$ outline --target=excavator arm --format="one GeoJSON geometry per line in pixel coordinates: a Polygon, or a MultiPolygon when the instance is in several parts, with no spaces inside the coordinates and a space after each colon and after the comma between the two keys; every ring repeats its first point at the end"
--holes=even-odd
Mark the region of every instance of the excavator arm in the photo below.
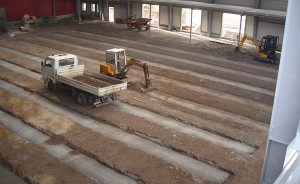
{"type": "Polygon", "coordinates": [[[248,40],[253,41],[254,44],[257,50],[258,55],[260,52],[260,47],[258,42],[256,38],[251,36],[245,35],[244,35],[241,41],[235,49],[237,51],[239,51],[242,47],[245,41],[248,40]]]}
{"type": "Polygon", "coordinates": [[[141,61],[137,60],[136,60],[132,58],[133,59],[128,60],[126,65],[121,69],[121,71],[117,77],[121,79],[126,78],[126,75],[128,71],[131,67],[133,65],[135,65],[139,67],[143,68],[145,80],[145,86],[146,90],[148,88],[150,84],[149,73],[147,63],[142,63],[141,61]]]}

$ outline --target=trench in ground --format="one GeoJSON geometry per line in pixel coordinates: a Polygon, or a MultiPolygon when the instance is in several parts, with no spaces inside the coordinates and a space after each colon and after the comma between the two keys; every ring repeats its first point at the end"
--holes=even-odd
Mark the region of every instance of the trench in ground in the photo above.
{"type": "Polygon", "coordinates": [[[206,178],[211,181],[221,183],[227,180],[230,176],[230,174],[224,171],[215,168],[207,164],[176,152],[168,148],[159,145],[148,140],[135,135],[130,134],[119,129],[102,123],[95,120],[87,116],[80,114],[60,105],[54,103],[44,98],[34,94],[28,92],[21,88],[0,80],[0,87],[5,89],[16,93],[20,96],[28,99],[48,109],[50,109],[54,112],[62,116],[71,120],[76,123],[93,131],[101,134],[109,138],[125,143],[130,147],[140,150],[148,154],[152,155],[173,165],[197,177],[202,177],[206,178]]]}
{"type": "Polygon", "coordinates": [[[5,127],[19,136],[25,139],[30,142],[42,147],[51,155],[61,160],[66,164],[74,168],[84,174],[92,178],[101,183],[108,184],[112,184],[116,183],[123,184],[123,183],[130,184],[134,184],[138,182],[126,176],[120,174],[113,170],[102,165],[97,161],[93,159],[82,154],[70,154],[75,151],[71,148],[63,144],[52,145],[44,143],[51,138],[47,135],[25,124],[20,120],[0,110],[0,123],[5,127]]]}

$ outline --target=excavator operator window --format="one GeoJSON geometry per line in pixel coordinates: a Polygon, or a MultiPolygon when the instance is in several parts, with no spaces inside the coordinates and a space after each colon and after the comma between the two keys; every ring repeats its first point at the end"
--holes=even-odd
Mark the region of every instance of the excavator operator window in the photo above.
{"type": "Polygon", "coordinates": [[[112,64],[115,64],[115,55],[113,54],[107,53],[106,56],[106,61],[112,64]]]}

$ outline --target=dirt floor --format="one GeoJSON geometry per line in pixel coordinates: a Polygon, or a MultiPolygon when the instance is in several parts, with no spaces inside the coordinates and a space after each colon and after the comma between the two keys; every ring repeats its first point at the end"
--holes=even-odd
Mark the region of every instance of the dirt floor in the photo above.
{"type": "MultiPolygon", "coordinates": [[[[26,125],[50,137],[46,144],[62,144],[100,164],[96,169],[106,168],[119,175],[114,178],[126,177],[130,181],[137,183],[223,183],[237,184],[244,183],[259,183],[269,127],[277,75],[278,65],[270,65],[257,62],[253,59],[255,47],[249,47],[242,52],[234,52],[234,45],[221,43],[194,34],[191,44],[185,35],[176,33],[153,29],[150,37],[148,32],[127,31],[126,25],[96,21],[86,21],[79,25],[69,20],[53,25],[34,25],[32,32],[27,33],[15,32],[16,38],[9,38],[7,34],[0,37],[0,110],[20,120],[26,125]],[[49,55],[60,53],[68,53],[78,55],[79,63],[85,65],[85,70],[96,77],[99,73],[100,63],[105,60],[105,50],[113,48],[127,48],[128,58],[133,58],[148,63],[151,83],[151,88],[143,93],[140,93],[144,83],[143,71],[134,65],[128,72],[128,89],[117,94],[117,101],[97,108],[89,106],[85,107],[78,106],[68,90],[51,91],[40,81],[41,71],[40,61],[49,55]]],[[[0,154],[1,164],[30,183],[93,183],[119,183],[105,178],[107,175],[96,177],[92,171],[82,172],[81,167],[68,164],[64,158],[48,155],[41,146],[22,136],[5,124],[7,120],[0,118],[1,144],[0,154]],[[29,160],[13,160],[14,156],[20,158],[30,156],[29,160]],[[31,147],[36,151],[35,155],[27,150],[31,147]],[[60,169],[68,171],[61,175],[60,169]],[[43,176],[51,178],[45,181],[43,176]],[[43,167],[43,173],[38,169],[43,167]]]]}

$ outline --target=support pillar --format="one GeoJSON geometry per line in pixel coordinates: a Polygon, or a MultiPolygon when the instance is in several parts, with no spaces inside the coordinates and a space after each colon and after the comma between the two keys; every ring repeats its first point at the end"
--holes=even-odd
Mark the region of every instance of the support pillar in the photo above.
{"type": "Polygon", "coordinates": [[[208,23],[207,28],[207,36],[210,37],[211,37],[212,31],[212,21],[213,11],[212,10],[208,10],[208,16],[207,25],[208,23]]]}
{"type": "Polygon", "coordinates": [[[192,35],[192,28],[193,14],[193,8],[191,8],[191,16],[190,29],[190,41],[191,43],[192,35]]]}
{"type": "Polygon", "coordinates": [[[52,0],[53,10],[53,17],[56,17],[56,0],[52,0]]]}
{"type": "Polygon", "coordinates": [[[131,14],[131,1],[129,0],[127,0],[127,16],[128,18],[131,14]]]}
{"type": "MultiPolygon", "coordinates": [[[[259,17],[258,16],[254,16],[254,22],[253,31],[253,35],[256,39],[258,35],[257,36],[258,30],[259,17]]],[[[259,9],[261,5],[261,0],[256,0],[255,3],[255,8],[259,9]]]]}
{"type": "Polygon", "coordinates": [[[168,7],[168,30],[171,31],[173,26],[173,7],[174,6],[170,5],[168,7]]]}
{"type": "Polygon", "coordinates": [[[104,14],[103,16],[104,9],[104,5],[103,0],[98,0],[99,15],[99,19],[102,20],[103,20],[104,14]]]}
{"type": "Polygon", "coordinates": [[[76,8],[78,16],[77,17],[77,22],[80,23],[81,19],[81,0],[76,0],[76,8]]]}
{"type": "Polygon", "coordinates": [[[255,16],[254,19],[253,34],[254,37],[258,39],[257,37],[258,35],[258,29],[259,17],[255,16]]]}
{"type": "Polygon", "coordinates": [[[289,0],[288,4],[283,43],[282,52],[276,89],[274,103],[271,120],[269,136],[261,181],[262,184],[266,184],[273,183],[282,171],[287,147],[294,138],[296,136],[297,128],[300,116],[300,78],[299,45],[300,39],[299,35],[300,23],[297,19],[300,15],[300,2],[297,0],[289,0]]]}
{"type": "Polygon", "coordinates": [[[240,45],[241,37],[241,33],[242,23],[242,19],[243,15],[241,13],[240,17],[240,21],[239,32],[237,43],[237,47],[238,46],[240,45]]]}
{"type": "MultiPolygon", "coordinates": [[[[149,37],[151,34],[151,21],[150,19],[149,26],[150,24],[149,29],[149,37]]],[[[150,11],[149,9],[150,13],[149,17],[151,20],[151,3],[150,6],[150,11]]]]}

